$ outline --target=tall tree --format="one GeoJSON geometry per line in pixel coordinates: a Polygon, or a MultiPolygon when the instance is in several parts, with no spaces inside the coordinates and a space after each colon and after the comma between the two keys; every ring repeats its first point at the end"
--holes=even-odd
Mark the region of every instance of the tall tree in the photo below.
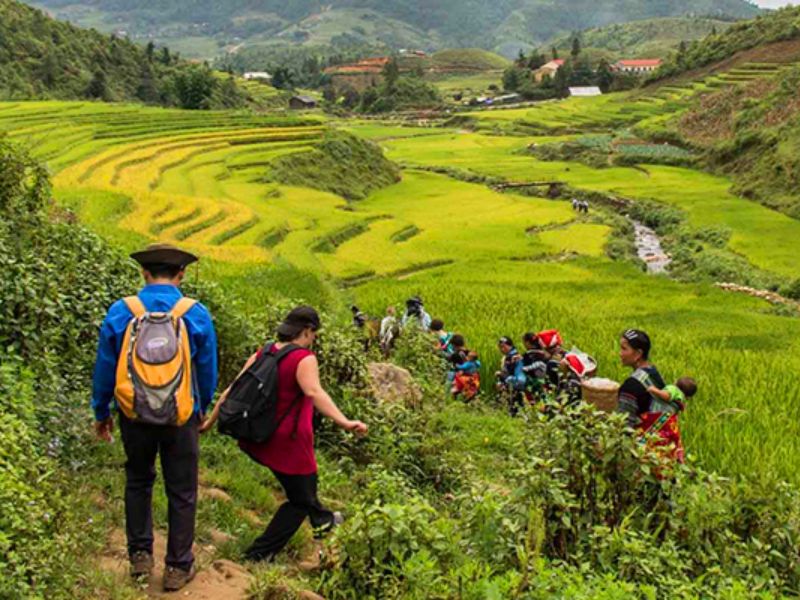
{"type": "Polygon", "coordinates": [[[107,83],[106,73],[101,70],[97,70],[94,74],[92,79],[88,85],[86,91],[86,96],[93,99],[108,100],[109,98],[109,93],[107,83]]]}
{"type": "Polygon", "coordinates": [[[284,89],[289,90],[294,88],[294,75],[287,67],[278,67],[274,72],[272,78],[272,86],[278,89],[284,89]]]}
{"type": "Polygon", "coordinates": [[[606,59],[601,59],[598,65],[596,75],[596,82],[599,88],[605,93],[609,92],[612,88],[614,80],[614,74],[610,64],[606,59]]]}
{"type": "Polygon", "coordinates": [[[182,108],[195,110],[200,109],[208,109],[212,104],[214,93],[217,87],[218,83],[211,71],[202,67],[196,66],[190,69],[182,71],[175,76],[174,84],[178,100],[182,108]]]}
{"type": "Polygon", "coordinates": [[[580,55],[582,50],[581,45],[580,37],[576,34],[573,38],[572,42],[571,55],[573,60],[577,60],[580,55]]]}
{"type": "Polygon", "coordinates": [[[397,61],[396,57],[392,57],[383,69],[382,74],[385,86],[389,90],[394,90],[400,75],[399,65],[397,61]]]}
{"type": "Polygon", "coordinates": [[[158,86],[156,82],[156,77],[151,64],[148,61],[141,64],[140,82],[136,90],[136,97],[145,103],[151,104],[160,102],[160,94],[158,86]]]}

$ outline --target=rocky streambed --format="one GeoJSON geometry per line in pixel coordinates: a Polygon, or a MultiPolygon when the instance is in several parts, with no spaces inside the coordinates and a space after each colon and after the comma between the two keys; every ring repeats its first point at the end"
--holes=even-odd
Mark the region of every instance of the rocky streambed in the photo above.
{"type": "Polygon", "coordinates": [[[663,250],[660,239],[654,230],[637,221],[633,221],[635,232],[635,243],[639,258],[646,263],[648,272],[652,274],[660,274],[665,273],[668,266],[671,262],[671,258],[663,250]]]}

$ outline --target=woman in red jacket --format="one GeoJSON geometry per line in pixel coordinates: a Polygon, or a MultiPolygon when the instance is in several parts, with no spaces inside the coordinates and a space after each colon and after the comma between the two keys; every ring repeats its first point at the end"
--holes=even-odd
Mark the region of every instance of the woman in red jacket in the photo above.
{"type": "MultiPolygon", "coordinates": [[[[278,368],[278,401],[277,414],[284,414],[299,396],[304,396],[294,414],[283,420],[268,441],[263,443],[239,442],[242,449],[257,462],[269,468],[284,488],[287,500],[278,510],[264,532],[245,553],[246,558],[253,561],[270,560],[286,545],[305,519],[309,517],[316,537],[321,537],[341,521],[341,516],[326,509],[320,503],[317,493],[317,466],[314,450],[313,414],[315,409],[344,429],[362,435],[367,433],[367,426],[363,422],[350,420],[341,412],[320,383],[317,358],[311,349],[320,326],[319,316],[311,306],[300,306],[289,313],[278,328],[278,341],[250,357],[243,370],[247,369],[264,352],[276,353],[282,348],[290,344],[297,347],[282,358],[278,368]]],[[[220,406],[226,399],[227,389],[201,428],[201,432],[208,431],[217,419],[220,406]]]]}

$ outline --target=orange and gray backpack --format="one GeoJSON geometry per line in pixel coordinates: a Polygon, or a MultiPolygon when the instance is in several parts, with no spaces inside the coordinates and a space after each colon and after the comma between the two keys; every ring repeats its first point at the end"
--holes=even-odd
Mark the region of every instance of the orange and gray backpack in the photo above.
{"type": "Polygon", "coordinates": [[[140,298],[134,296],[123,299],[133,316],[125,332],[116,372],[115,396],[118,406],[125,416],[140,423],[169,426],[181,426],[190,419],[194,411],[192,365],[189,338],[183,317],[196,303],[195,299],[181,298],[169,312],[148,312],[140,298]]]}

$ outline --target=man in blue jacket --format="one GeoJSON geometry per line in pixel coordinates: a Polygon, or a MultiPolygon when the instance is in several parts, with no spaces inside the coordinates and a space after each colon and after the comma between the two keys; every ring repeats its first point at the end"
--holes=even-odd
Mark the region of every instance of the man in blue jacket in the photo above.
{"type": "MultiPolygon", "coordinates": [[[[217,384],[217,340],[210,312],[197,302],[183,316],[191,354],[194,415],[183,426],[153,425],[130,419],[120,412],[120,431],[127,458],[125,499],[126,529],[132,577],[148,576],[153,569],[152,491],[156,473],[155,464],[156,456],[160,455],[168,503],[169,534],[164,577],[164,590],[173,591],[183,588],[195,575],[193,546],[198,482],[198,425],[212,400],[217,384]]],[[[94,374],[92,404],[95,417],[95,434],[102,440],[112,442],[114,399],[117,367],[126,330],[134,316],[125,301],[119,300],[111,306],[101,328],[94,374]]],[[[165,244],[156,244],[130,256],[141,265],[146,285],[137,294],[147,312],[169,312],[183,296],[179,288],[187,266],[198,260],[196,256],[165,244]]]]}

